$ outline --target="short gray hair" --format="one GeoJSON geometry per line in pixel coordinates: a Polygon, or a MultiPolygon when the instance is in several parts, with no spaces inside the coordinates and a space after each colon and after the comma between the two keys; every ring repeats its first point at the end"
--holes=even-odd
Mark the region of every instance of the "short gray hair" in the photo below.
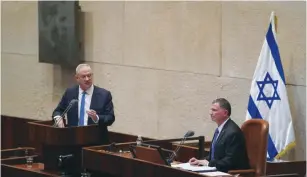
{"type": "Polygon", "coordinates": [[[76,68],[76,74],[78,74],[81,68],[85,67],[89,67],[91,70],[91,68],[89,64],[82,63],[84,64],[79,64],[76,68]]]}
{"type": "Polygon", "coordinates": [[[215,99],[212,103],[213,104],[218,103],[220,107],[228,111],[228,116],[232,115],[231,114],[231,106],[229,102],[229,101],[224,98],[219,98],[215,99]]]}

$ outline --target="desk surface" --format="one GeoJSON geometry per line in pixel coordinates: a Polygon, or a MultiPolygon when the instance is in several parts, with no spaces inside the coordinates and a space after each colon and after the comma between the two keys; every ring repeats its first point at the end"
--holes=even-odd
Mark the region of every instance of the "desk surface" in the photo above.
{"type": "Polygon", "coordinates": [[[25,164],[19,164],[11,165],[14,167],[27,170],[34,171],[44,171],[44,164],[42,163],[34,163],[33,162],[32,167],[27,167],[27,165],[25,164]]]}

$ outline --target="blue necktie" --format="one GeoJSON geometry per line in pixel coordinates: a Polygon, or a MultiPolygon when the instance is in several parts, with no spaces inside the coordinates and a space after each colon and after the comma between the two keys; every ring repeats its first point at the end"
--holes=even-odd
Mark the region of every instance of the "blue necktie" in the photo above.
{"type": "Polygon", "coordinates": [[[83,126],[84,124],[84,115],[85,109],[84,111],[85,103],[85,96],[86,92],[84,92],[83,91],[81,100],[80,113],[79,126],[83,126]]]}
{"type": "Polygon", "coordinates": [[[214,134],[214,136],[213,141],[211,147],[211,160],[215,160],[214,159],[215,145],[219,132],[217,127],[214,134]]]}

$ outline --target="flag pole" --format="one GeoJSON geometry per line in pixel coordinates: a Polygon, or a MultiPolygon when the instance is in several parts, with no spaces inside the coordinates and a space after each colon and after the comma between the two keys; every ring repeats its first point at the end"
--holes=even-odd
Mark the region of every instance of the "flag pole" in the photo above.
{"type": "Polygon", "coordinates": [[[273,32],[274,30],[276,34],[277,32],[277,21],[278,23],[277,19],[278,21],[276,14],[275,16],[275,12],[273,10],[271,13],[270,22],[273,22],[274,24],[274,26],[272,26],[273,30],[273,32]]]}
{"type": "Polygon", "coordinates": [[[278,21],[277,16],[276,17],[274,13],[275,28],[276,34],[277,32],[277,25],[278,21]]]}

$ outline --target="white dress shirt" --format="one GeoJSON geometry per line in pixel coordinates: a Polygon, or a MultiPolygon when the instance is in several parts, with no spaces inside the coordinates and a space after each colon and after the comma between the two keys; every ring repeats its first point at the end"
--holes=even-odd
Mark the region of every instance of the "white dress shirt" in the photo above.
{"type": "Polygon", "coordinates": [[[216,138],[216,140],[217,140],[224,126],[229,119],[229,118],[223,122],[218,128],[219,133],[218,134],[216,138]]]}

